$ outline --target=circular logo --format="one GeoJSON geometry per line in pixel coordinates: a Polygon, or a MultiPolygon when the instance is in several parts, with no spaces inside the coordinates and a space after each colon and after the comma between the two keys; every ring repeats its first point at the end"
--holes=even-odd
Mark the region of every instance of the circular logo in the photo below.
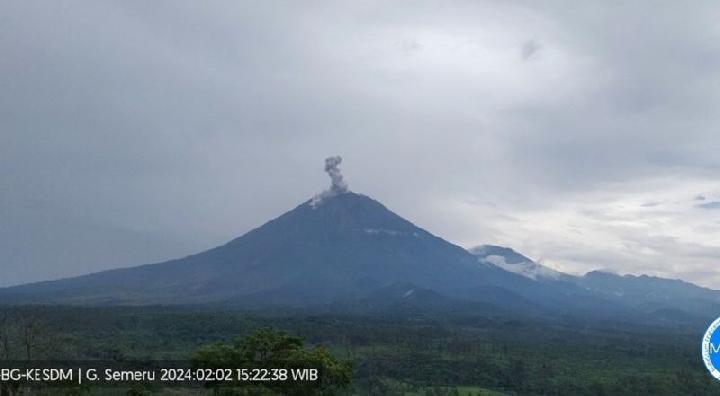
{"type": "Polygon", "coordinates": [[[703,338],[702,345],[702,356],[706,367],[713,377],[720,380],[720,318],[718,318],[708,328],[703,338]]]}

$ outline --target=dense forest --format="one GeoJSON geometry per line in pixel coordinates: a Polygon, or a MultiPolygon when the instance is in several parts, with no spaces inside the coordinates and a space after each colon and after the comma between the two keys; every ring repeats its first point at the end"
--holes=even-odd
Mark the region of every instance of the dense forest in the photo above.
{"type": "MultiPolygon", "coordinates": [[[[706,373],[699,355],[699,340],[704,329],[696,325],[646,326],[620,321],[592,322],[569,318],[524,319],[462,315],[414,315],[390,314],[344,315],[336,313],[288,312],[244,312],[214,309],[151,307],[140,308],[122,307],[90,308],[73,307],[18,306],[0,308],[0,360],[50,359],[69,360],[188,360],[216,345],[243,345],[262,329],[293,337],[291,344],[322,349],[351,371],[351,384],[332,391],[337,394],[404,395],[614,395],[623,394],[672,395],[720,395],[720,385],[706,373]]],[[[179,390],[137,386],[130,389],[69,388],[63,391],[72,394],[178,394],[179,390]]],[[[243,390],[194,389],[185,392],[201,393],[242,394],[243,390]]]]}

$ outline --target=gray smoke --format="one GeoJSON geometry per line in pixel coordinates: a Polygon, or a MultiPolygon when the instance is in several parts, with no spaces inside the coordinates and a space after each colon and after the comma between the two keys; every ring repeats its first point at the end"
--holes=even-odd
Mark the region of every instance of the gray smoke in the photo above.
{"type": "Polygon", "coordinates": [[[329,175],[331,179],[331,184],[330,191],[339,194],[347,192],[348,187],[344,180],[341,172],[338,166],[342,161],[342,157],[338,156],[326,158],[325,163],[325,170],[329,175]]]}
{"type": "Polygon", "coordinates": [[[333,197],[339,194],[346,193],[348,190],[348,185],[343,179],[342,173],[338,167],[342,161],[342,157],[338,156],[334,156],[326,158],[325,163],[325,170],[331,178],[331,184],[330,188],[317,195],[310,201],[310,206],[315,207],[322,203],[323,200],[333,197]]]}

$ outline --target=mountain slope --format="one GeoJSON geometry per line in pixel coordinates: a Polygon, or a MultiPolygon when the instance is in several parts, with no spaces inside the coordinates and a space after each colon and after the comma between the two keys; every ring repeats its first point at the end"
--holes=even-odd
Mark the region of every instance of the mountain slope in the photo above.
{"type": "Polygon", "coordinates": [[[368,197],[353,193],[343,193],[324,200],[319,206],[309,201],[256,229],[224,245],[199,254],[158,264],[102,272],[70,279],[19,286],[0,291],[0,298],[8,300],[65,303],[112,304],[186,304],[216,302],[229,300],[297,304],[324,302],[341,297],[350,296],[394,282],[407,282],[442,293],[453,294],[483,285],[503,285],[520,290],[528,280],[494,267],[479,267],[475,259],[464,250],[417,227],[368,197]]]}

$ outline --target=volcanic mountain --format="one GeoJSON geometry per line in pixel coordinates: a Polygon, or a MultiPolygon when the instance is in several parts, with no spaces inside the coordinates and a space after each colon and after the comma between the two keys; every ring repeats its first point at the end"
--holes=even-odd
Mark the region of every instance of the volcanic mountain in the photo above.
{"type": "Polygon", "coordinates": [[[364,312],[410,310],[489,312],[501,311],[524,315],[569,314],[598,318],[619,315],[645,320],[646,316],[661,312],[666,317],[687,319],[687,313],[701,317],[720,308],[720,292],[677,281],[645,277],[620,276],[604,273],[591,273],[581,278],[553,271],[508,248],[486,245],[467,251],[412,224],[369,197],[348,191],[338,167],[341,157],[329,157],[325,169],[333,180],[329,189],[273,220],[221,246],[190,256],[160,263],[107,271],[66,279],[0,289],[0,303],[41,303],[97,305],[189,305],[206,304],[239,307],[325,307],[343,311],[354,310],[364,312]]]}
{"type": "Polygon", "coordinates": [[[226,244],[192,256],[160,263],[107,271],[63,280],[37,283],[0,290],[0,299],[25,302],[99,304],[189,304],[222,302],[291,305],[324,303],[355,296],[364,296],[369,292],[395,283],[410,284],[450,296],[467,296],[488,295],[477,290],[498,292],[497,288],[506,288],[501,293],[511,294],[507,303],[518,302],[523,299],[506,290],[521,290],[533,286],[530,280],[492,265],[478,263],[478,259],[463,249],[429,233],[397,215],[378,202],[366,196],[350,192],[342,192],[305,202],[294,209],[226,244]]]}

